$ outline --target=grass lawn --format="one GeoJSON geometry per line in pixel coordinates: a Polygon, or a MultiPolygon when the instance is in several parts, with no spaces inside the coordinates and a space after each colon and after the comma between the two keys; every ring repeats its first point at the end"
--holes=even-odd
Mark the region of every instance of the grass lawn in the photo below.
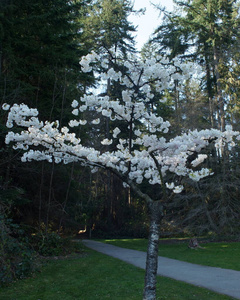
{"type": "MultiPolygon", "coordinates": [[[[169,243],[170,241],[169,239],[167,244],[165,240],[160,240],[159,247],[159,255],[166,257],[180,260],[203,265],[218,267],[236,270],[240,271],[240,242],[200,243],[200,245],[205,249],[200,249],[194,250],[188,248],[188,241],[182,241],[179,243],[169,243]]],[[[112,244],[116,246],[143,251],[147,251],[147,239],[118,239],[114,240],[102,240],[103,242],[112,244]]]]}
{"type": "MultiPolygon", "coordinates": [[[[85,255],[61,260],[51,260],[45,265],[40,273],[36,274],[35,278],[26,279],[13,283],[8,287],[0,288],[0,299],[3,300],[101,300],[105,299],[118,300],[116,299],[129,300],[134,299],[141,300],[144,281],[144,271],[121,261],[91,250],[86,250],[85,255]]],[[[158,299],[179,300],[191,300],[195,299],[206,300],[225,300],[233,298],[217,294],[213,292],[170,279],[162,277],[158,277],[158,299]]]]}

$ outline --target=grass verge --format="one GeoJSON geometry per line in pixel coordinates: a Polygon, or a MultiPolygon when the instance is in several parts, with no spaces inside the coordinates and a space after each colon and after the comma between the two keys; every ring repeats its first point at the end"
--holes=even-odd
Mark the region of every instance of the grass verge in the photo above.
{"type": "MultiPolygon", "coordinates": [[[[162,256],[192,263],[210,266],[236,270],[240,271],[240,262],[239,258],[240,248],[240,242],[232,242],[210,243],[200,243],[204,249],[198,249],[194,250],[188,248],[188,242],[171,243],[170,239],[167,244],[165,240],[160,240],[159,247],[159,255],[162,256]]],[[[112,244],[116,246],[137,250],[143,251],[147,251],[147,239],[113,239],[111,240],[102,240],[103,242],[112,244]]]]}
{"type": "MultiPolygon", "coordinates": [[[[91,250],[86,250],[86,255],[65,259],[49,261],[42,271],[33,278],[26,279],[13,283],[8,287],[0,288],[0,299],[3,300],[103,300],[107,299],[126,300],[141,300],[144,281],[144,271],[121,261],[91,250]]],[[[215,293],[204,289],[163,277],[158,277],[158,300],[168,299],[169,300],[191,300],[195,299],[208,300],[229,300],[233,298],[215,293]]]]}

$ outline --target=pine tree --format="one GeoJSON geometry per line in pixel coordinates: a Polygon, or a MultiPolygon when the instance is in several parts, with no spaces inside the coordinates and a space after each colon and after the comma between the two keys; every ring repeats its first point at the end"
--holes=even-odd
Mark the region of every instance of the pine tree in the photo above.
{"type": "MultiPolygon", "coordinates": [[[[41,112],[43,119],[58,119],[60,123],[67,124],[70,115],[69,104],[75,99],[79,98],[87,87],[93,83],[93,76],[83,74],[80,68],[79,61],[82,55],[89,51],[83,41],[82,27],[86,14],[86,6],[88,1],[46,0],[48,1],[39,0],[27,1],[5,0],[0,2],[0,93],[1,103],[27,103],[31,106],[36,106],[41,112]]],[[[25,208],[25,219],[31,214],[35,222],[46,220],[50,221],[50,217],[61,213],[60,209],[56,210],[54,206],[57,200],[59,209],[67,198],[67,193],[71,198],[71,192],[66,192],[69,186],[66,174],[71,173],[71,167],[65,173],[57,166],[35,166],[34,162],[24,169],[19,164],[19,157],[13,157],[12,152],[4,146],[3,136],[5,128],[1,125],[1,143],[2,149],[0,155],[1,164],[0,183],[2,190],[24,191],[25,204],[17,210],[16,206],[23,202],[9,199],[13,206],[12,211],[18,211],[21,216],[21,210],[25,208]]],[[[1,115],[1,124],[5,122],[1,115]]]]}
{"type": "MultiPolygon", "coordinates": [[[[226,124],[231,124],[238,129],[239,111],[238,93],[239,85],[239,57],[238,53],[239,41],[239,18],[238,11],[239,5],[238,1],[212,0],[204,1],[198,0],[174,1],[178,6],[178,10],[172,13],[165,12],[164,23],[156,30],[151,46],[161,53],[165,53],[171,59],[178,55],[183,60],[191,60],[200,65],[204,73],[197,86],[186,84],[185,92],[181,96],[180,101],[174,109],[178,117],[175,122],[179,125],[179,130],[185,130],[185,128],[199,128],[214,127],[223,130],[226,124]]],[[[238,150],[229,157],[228,149],[222,149],[221,153],[211,152],[211,162],[208,162],[208,167],[212,168],[215,175],[209,181],[207,185],[203,182],[196,186],[189,186],[189,194],[188,199],[183,195],[175,200],[169,207],[169,211],[176,213],[175,217],[176,225],[180,227],[186,226],[190,229],[202,231],[212,230],[218,232],[232,228],[237,214],[233,206],[238,207],[238,174],[233,166],[238,160],[238,150]],[[230,185],[234,186],[235,196],[230,191],[230,185]]],[[[173,97],[175,104],[177,97],[173,97]]]]}
{"type": "Polygon", "coordinates": [[[137,29],[129,22],[128,18],[129,14],[133,12],[132,3],[128,0],[96,0],[90,8],[88,17],[86,20],[84,30],[84,34],[87,42],[90,42],[93,47],[94,51],[102,51],[104,52],[112,47],[116,50],[120,51],[126,55],[128,51],[134,51],[134,38],[132,35],[137,29]]]}
{"type": "Polygon", "coordinates": [[[188,56],[200,64],[205,68],[205,88],[208,96],[211,119],[211,125],[220,128],[224,129],[226,121],[226,108],[228,96],[224,96],[224,86],[222,84],[227,73],[231,68],[229,64],[232,47],[237,43],[239,22],[237,1],[232,1],[226,0],[222,1],[218,0],[210,0],[206,1],[200,0],[195,0],[177,1],[173,1],[182,9],[182,14],[166,14],[165,20],[165,24],[159,27],[155,34],[154,42],[160,44],[159,49],[169,49],[171,57],[180,55],[184,58],[188,56]]]}

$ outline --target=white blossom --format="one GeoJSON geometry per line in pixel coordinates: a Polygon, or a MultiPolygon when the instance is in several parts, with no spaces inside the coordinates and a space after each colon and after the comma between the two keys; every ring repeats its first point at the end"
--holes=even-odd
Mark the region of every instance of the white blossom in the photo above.
{"type": "Polygon", "coordinates": [[[76,108],[79,104],[77,100],[73,100],[72,105],[71,103],[72,108],[76,108]]]}
{"type": "Polygon", "coordinates": [[[207,155],[205,154],[199,154],[197,158],[191,162],[192,166],[195,167],[197,166],[204,161],[207,157],[207,155]]]}
{"type": "Polygon", "coordinates": [[[99,118],[94,120],[93,119],[92,124],[99,124],[100,123],[100,119],[99,118]]]}
{"type": "Polygon", "coordinates": [[[189,178],[190,178],[195,181],[199,181],[201,179],[210,175],[213,175],[213,172],[210,172],[212,171],[206,168],[204,168],[199,171],[192,172],[189,174],[189,178]]]}
{"type": "MultiPolygon", "coordinates": [[[[200,152],[208,146],[210,138],[219,150],[224,145],[234,146],[234,138],[240,141],[240,133],[232,130],[232,126],[227,126],[224,132],[214,129],[189,131],[169,140],[167,134],[170,127],[170,123],[151,111],[148,104],[153,96],[151,87],[153,83],[157,92],[165,94],[165,89],[174,88],[174,79],[179,81],[179,89],[188,78],[195,72],[193,64],[186,66],[176,59],[170,62],[168,58],[156,57],[143,61],[133,57],[123,62],[127,73],[123,74],[113,67],[109,68],[108,59],[102,59],[93,51],[81,59],[81,67],[83,72],[89,72],[93,70],[96,63],[101,64],[103,71],[98,77],[105,80],[110,79],[110,82],[118,82],[119,88],[118,99],[114,97],[94,95],[89,93],[80,98],[80,102],[74,99],[71,105],[75,116],[84,111],[88,117],[91,113],[105,116],[102,118],[97,118],[88,123],[98,124],[109,118],[114,129],[109,131],[109,138],[102,138],[100,147],[93,148],[84,146],[80,138],[70,130],[70,128],[87,124],[87,120],[70,119],[68,127],[59,128],[59,122],[43,122],[38,119],[38,111],[23,104],[15,104],[11,107],[5,103],[2,108],[9,111],[6,125],[9,129],[15,126],[21,126],[22,131],[17,132],[9,130],[5,140],[7,144],[12,142],[14,148],[25,151],[22,158],[23,162],[34,160],[43,160],[67,163],[75,161],[91,167],[91,171],[95,171],[97,167],[108,168],[119,172],[137,184],[141,184],[143,180],[153,185],[163,185],[174,193],[180,193],[183,189],[183,185],[178,185],[177,180],[166,179],[166,175],[175,177],[186,176],[196,181],[213,174],[211,170],[205,168],[195,171],[196,167],[200,168],[200,164],[208,157],[200,152]],[[187,165],[188,158],[193,152],[197,152],[197,158],[187,165]],[[114,138],[114,147],[102,147],[101,145],[108,146],[113,143],[114,138]],[[37,146],[41,146],[42,151],[35,150],[37,146]],[[182,74],[177,72],[180,66],[182,74]]],[[[111,50],[113,57],[118,54],[111,50]]],[[[168,100],[163,96],[162,102],[168,100]]],[[[122,58],[118,59],[114,60],[122,62],[122,58]]],[[[102,137],[103,133],[96,135],[102,137]]]]}
{"type": "Polygon", "coordinates": [[[8,110],[10,109],[10,105],[6,103],[5,102],[2,106],[2,109],[7,111],[8,110]]]}
{"type": "Polygon", "coordinates": [[[103,145],[111,145],[112,143],[112,139],[110,140],[106,138],[107,139],[102,140],[101,143],[103,145]]]}
{"type": "Polygon", "coordinates": [[[79,120],[79,124],[82,125],[86,125],[87,123],[87,121],[85,120],[79,120]]]}
{"type": "Polygon", "coordinates": [[[116,138],[117,136],[121,131],[117,126],[113,131],[113,137],[116,138]]]}
{"type": "Polygon", "coordinates": [[[175,188],[173,190],[174,193],[181,193],[183,189],[183,186],[181,185],[179,186],[175,186],[175,188]]]}
{"type": "Polygon", "coordinates": [[[69,125],[71,127],[77,127],[79,124],[80,123],[76,120],[70,120],[69,125]]]}
{"type": "Polygon", "coordinates": [[[166,187],[169,189],[174,189],[175,186],[173,182],[172,183],[168,184],[170,183],[166,183],[166,187]]]}
{"type": "Polygon", "coordinates": [[[73,115],[78,116],[79,110],[78,109],[74,109],[72,112],[73,115]]]}

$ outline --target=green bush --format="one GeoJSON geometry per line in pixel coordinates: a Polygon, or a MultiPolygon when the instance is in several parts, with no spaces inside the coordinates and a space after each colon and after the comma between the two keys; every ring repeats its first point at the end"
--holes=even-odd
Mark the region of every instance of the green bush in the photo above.
{"type": "Polygon", "coordinates": [[[31,235],[31,244],[35,251],[42,256],[53,256],[66,255],[73,252],[77,252],[79,250],[77,247],[76,243],[72,242],[70,238],[63,238],[58,234],[54,232],[50,232],[40,231],[31,235]]]}
{"type": "Polygon", "coordinates": [[[31,276],[35,271],[39,269],[39,255],[44,256],[63,256],[75,252],[81,252],[80,243],[75,243],[69,238],[63,238],[54,232],[50,232],[40,231],[36,233],[30,232],[27,234],[25,230],[22,230],[20,226],[13,223],[11,219],[7,219],[0,215],[0,286],[13,282],[13,281],[31,276]]]}
{"type": "Polygon", "coordinates": [[[36,268],[35,259],[35,254],[33,250],[29,246],[26,240],[25,241],[18,237],[18,238],[14,237],[20,230],[18,226],[12,223],[12,220],[6,219],[2,216],[0,216],[0,286],[11,282],[17,279],[25,278],[29,276],[34,272],[36,268]]]}
{"type": "Polygon", "coordinates": [[[36,252],[43,256],[56,256],[62,254],[62,246],[61,237],[55,233],[54,232],[50,233],[46,233],[41,231],[37,233],[32,235],[31,242],[36,252]]]}

